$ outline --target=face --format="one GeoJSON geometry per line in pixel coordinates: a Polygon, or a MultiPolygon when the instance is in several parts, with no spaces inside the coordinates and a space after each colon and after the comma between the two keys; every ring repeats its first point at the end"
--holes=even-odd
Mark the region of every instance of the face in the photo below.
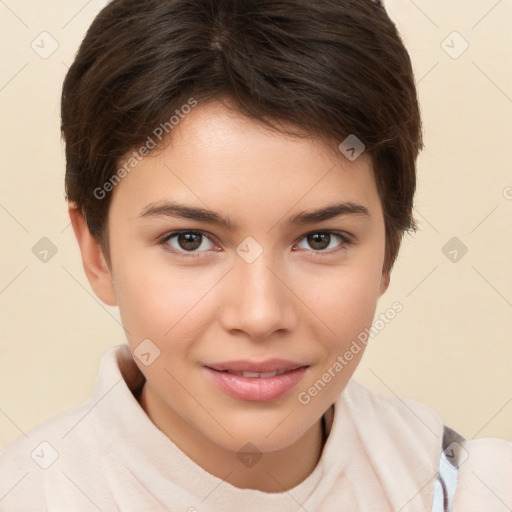
{"type": "Polygon", "coordinates": [[[145,157],[114,189],[108,220],[112,281],[124,328],[136,362],[146,378],[146,392],[154,414],[175,436],[198,436],[228,450],[237,450],[249,441],[263,452],[281,449],[300,439],[339,396],[361,359],[362,349],[338,372],[331,369],[363,330],[371,325],[379,296],[385,291],[386,281],[382,274],[385,244],[383,215],[369,160],[364,154],[352,162],[315,139],[294,138],[273,132],[217,102],[197,106],[172,130],[172,142],[163,150],[145,157]],[[313,394],[307,391],[330,370],[331,378],[313,394]],[[317,216],[306,214],[344,203],[346,207],[317,216]],[[193,208],[217,213],[201,216],[193,208]]]}

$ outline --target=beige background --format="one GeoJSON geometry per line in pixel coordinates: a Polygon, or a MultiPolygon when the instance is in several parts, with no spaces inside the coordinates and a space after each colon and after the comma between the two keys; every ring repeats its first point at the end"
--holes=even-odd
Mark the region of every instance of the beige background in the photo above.
{"type": "MultiPolygon", "coordinates": [[[[512,168],[512,59],[512,0],[446,0],[387,0],[387,10],[401,32],[413,60],[423,114],[426,148],[419,159],[419,182],[415,208],[421,231],[405,240],[387,293],[379,302],[377,316],[398,299],[405,309],[371,341],[355,378],[375,391],[414,399],[435,409],[447,424],[468,438],[497,437],[512,439],[512,168]],[[441,250],[455,236],[469,251],[454,263],[441,250]],[[455,59],[463,44],[461,37],[469,43],[468,49],[455,59]]],[[[90,22],[105,2],[94,0],[6,0],[0,3],[1,64],[0,77],[1,134],[0,243],[0,447],[39,423],[86,400],[90,394],[101,356],[109,346],[125,342],[117,310],[98,302],[85,277],[64,202],[64,162],[59,130],[59,98],[63,77],[90,22]],[[49,238],[59,251],[45,263],[36,258],[31,249],[43,237],[49,238]],[[52,40],[41,32],[47,31],[59,46],[52,55],[42,59],[30,44],[40,52],[52,50],[52,40]]]]}

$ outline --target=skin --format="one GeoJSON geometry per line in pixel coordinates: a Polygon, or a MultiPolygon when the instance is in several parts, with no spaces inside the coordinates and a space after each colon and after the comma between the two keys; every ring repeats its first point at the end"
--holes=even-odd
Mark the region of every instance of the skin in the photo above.
{"type": "Polygon", "coordinates": [[[160,355],[148,367],[133,357],[147,380],[138,401],[155,425],[204,470],[238,487],[278,493],[296,486],[312,472],[322,454],[321,417],[338,397],[355,370],[365,350],[361,350],[306,406],[300,403],[297,396],[318,380],[363,330],[372,324],[377,302],[389,285],[389,275],[383,273],[385,241],[384,220],[370,161],[364,154],[352,162],[317,138],[298,138],[272,131],[218,101],[196,106],[172,131],[172,143],[146,157],[114,189],[108,220],[110,259],[107,263],[99,244],[89,233],[83,215],[70,204],[69,212],[81,252],[85,271],[97,296],[106,304],[118,306],[131,351],[147,338],[160,349],[160,355]],[[240,359],[262,360],[275,357],[294,360],[310,365],[299,384],[277,400],[266,402],[245,401],[228,396],[205,375],[203,364],[240,359]],[[205,222],[162,215],[140,217],[146,205],[165,200],[212,209],[231,219],[238,226],[235,231],[205,222]],[[351,214],[305,225],[289,226],[285,221],[294,214],[317,209],[344,200],[366,206],[370,216],[351,214]],[[187,254],[187,245],[175,238],[163,244],[157,240],[176,230],[201,230],[205,233],[189,251],[198,257],[182,258],[176,253],[187,254]],[[250,235],[264,250],[251,264],[238,255],[236,248],[250,235]],[[264,455],[255,465],[246,468],[236,454],[249,441],[264,455]],[[347,233],[353,241],[348,245],[334,234],[323,243],[305,235],[328,231],[347,233]]]}

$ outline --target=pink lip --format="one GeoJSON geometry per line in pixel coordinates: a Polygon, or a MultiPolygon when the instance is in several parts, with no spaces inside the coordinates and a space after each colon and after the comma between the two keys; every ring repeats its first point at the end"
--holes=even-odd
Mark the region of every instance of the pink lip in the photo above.
{"type": "Polygon", "coordinates": [[[253,363],[246,361],[240,361],[232,362],[221,365],[206,366],[204,367],[208,375],[219,388],[227,394],[235,398],[248,401],[263,402],[276,400],[295,387],[301,380],[308,367],[287,361],[279,360],[271,360],[261,363],[253,363]],[[262,373],[278,371],[285,371],[284,373],[271,377],[245,377],[229,373],[225,370],[240,372],[247,372],[262,373]]]}

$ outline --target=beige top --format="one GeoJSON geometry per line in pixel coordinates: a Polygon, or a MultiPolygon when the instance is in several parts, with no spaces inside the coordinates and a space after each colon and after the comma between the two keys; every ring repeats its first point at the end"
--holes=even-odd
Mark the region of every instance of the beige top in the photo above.
{"type": "MultiPolygon", "coordinates": [[[[174,511],[191,512],[221,511],[268,512],[360,511],[391,512],[431,511],[440,458],[444,424],[431,408],[411,400],[377,394],[351,380],[334,405],[334,415],[327,419],[329,435],[319,462],[314,470],[303,482],[287,492],[273,493],[237,488],[206,472],[186,455],[152,423],[134,396],[144,381],[127,345],[123,344],[110,349],[104,354],[91,398],[82,404],[43,423],[19,438],[0,452],[0,511],[77,512],[81,511],[126,512],[174,511]]],[[[467,457],[460,465],[453,511],[458,512],[510,512],[512,508],[512,442],[490,438],[464,442],[467,457]]]]}

